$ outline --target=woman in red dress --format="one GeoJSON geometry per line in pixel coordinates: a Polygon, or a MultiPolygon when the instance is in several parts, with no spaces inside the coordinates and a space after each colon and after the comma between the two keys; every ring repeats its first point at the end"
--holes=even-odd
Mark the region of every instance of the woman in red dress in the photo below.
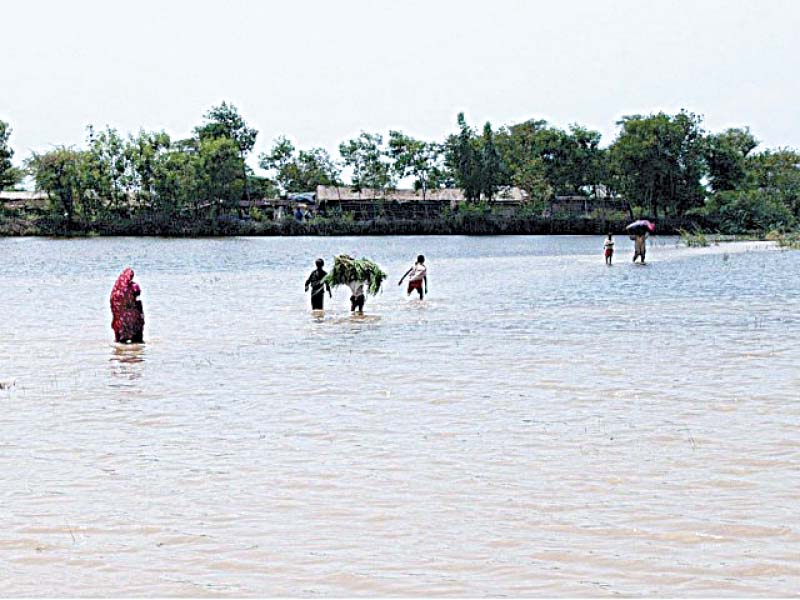
{"type": "Polygon", "coordinates": [[[115,333],[115,340],[119,343],[143,343],[143,335],[144,319],[142,302],[139,298],[141,291],[137,283],[133,281],[134,273],[131,268],[126,268],[118,278],[112,290],[110,301],[112,316],[112,327],[115,333]]]}

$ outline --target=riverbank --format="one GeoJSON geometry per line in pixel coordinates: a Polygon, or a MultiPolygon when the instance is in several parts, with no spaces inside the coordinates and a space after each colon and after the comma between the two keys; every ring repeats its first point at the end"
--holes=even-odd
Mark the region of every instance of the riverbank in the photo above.
{"type": "Polygon", "coordinates": [[[800,232],[785,232],[773,231],[757,233],[750,232],[736,235],[726,234],[712,233],[701,231],[694,231],[680,230],[679,233],[682,242],[688,247],[707,247],[711,245],[717,245],[724,242],[745,241],[766,241],[775,242],[778,247],[793,249],[800,249],[800,232]]]}
{"type": "MultiPolygon", "coordinates": [[[[345,236],[378,235],[599,235],[608,233],[623,234],[629,219],[603,219],[579,217],[555,218],[528,215],[464,214],[455,214],[419,219],[392,219],[380,217],[367,220],[356,220],[348,216],[318,217],[302,222],[289,218],[275,221],[233,217],[201,218],[155,214],[144,214],[110,220],[76,221],[68,223],[65,219],[52,216],[0,216],[0,236],[54,236],[63,237],[108,236],[220,237],[231,236],[345,236]]],[[[686,219],[666,219],[658,221],[658,234],[675,235],[700,228],[702,223],[686,219]]]]}

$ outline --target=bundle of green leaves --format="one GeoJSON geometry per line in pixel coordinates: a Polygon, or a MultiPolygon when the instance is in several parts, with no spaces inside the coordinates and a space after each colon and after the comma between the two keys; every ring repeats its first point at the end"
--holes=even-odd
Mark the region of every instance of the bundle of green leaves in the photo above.
{"type": "Polygon", "coordinates": [[[348,285],[352,282],[366,282],[368,293],[375,295],[380,291],[383,282],[387,276],[376,263],[366,258],[356,259],[346,255],[339,255],[334,258],[334,265],[323,281],[331,286],[348,285]]]}

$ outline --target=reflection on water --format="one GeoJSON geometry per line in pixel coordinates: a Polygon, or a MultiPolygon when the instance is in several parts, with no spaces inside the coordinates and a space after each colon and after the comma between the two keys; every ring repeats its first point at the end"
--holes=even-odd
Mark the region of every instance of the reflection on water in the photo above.
{"type": "Polygon", "coordinates": [[[116,377],[132,380],[139,379],[142,375],[143,366],[142,365],[145,359],[145,344],[123,344],[115,343],[112,347],[112,354],[110,358],[112,369],[112,374],[116,377]]]}
{"type": "Polygon", "coordinates": [[[16,382],[0,392],[1,571],[5,595],[300,595],[671,595],[791,595],[800,587],[798,388],[800,255],[753,242],[687,250],[670,238],[653,238],[646,268],[631,265],[632,243],[619,239],[614,268],[604,267],[601,237],[425,237],[166,240],[116,239],[74,240],[0,239],[0,382],[16,382]],[[391,277],[402,274],[421,251],[427,256],[431,294],[421,303],[394,285],[367,302],[364,316],[349,314],[349,289],[337,289],[321,314],[312,312],[302,286],[315,258],[343,252],[373,257],[391,277]],[[134,266],[146,311],[145,346],[114,345],[107,296],[122,266],[134,266]]]}

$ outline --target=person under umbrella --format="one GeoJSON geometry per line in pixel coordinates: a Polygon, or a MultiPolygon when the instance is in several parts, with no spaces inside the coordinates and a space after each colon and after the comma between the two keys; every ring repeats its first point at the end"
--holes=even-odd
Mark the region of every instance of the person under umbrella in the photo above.
{"type": "Polygon", "coordinates": [[[641,264],[645,264],[646,244],[646,237],[655,230],[655,225],[651,222],[647,220],[638,220],[628,225],[626,229],[630,234],[635,243],[633,262],[635,263],[637,258],[641,257],[641,264]]]}

